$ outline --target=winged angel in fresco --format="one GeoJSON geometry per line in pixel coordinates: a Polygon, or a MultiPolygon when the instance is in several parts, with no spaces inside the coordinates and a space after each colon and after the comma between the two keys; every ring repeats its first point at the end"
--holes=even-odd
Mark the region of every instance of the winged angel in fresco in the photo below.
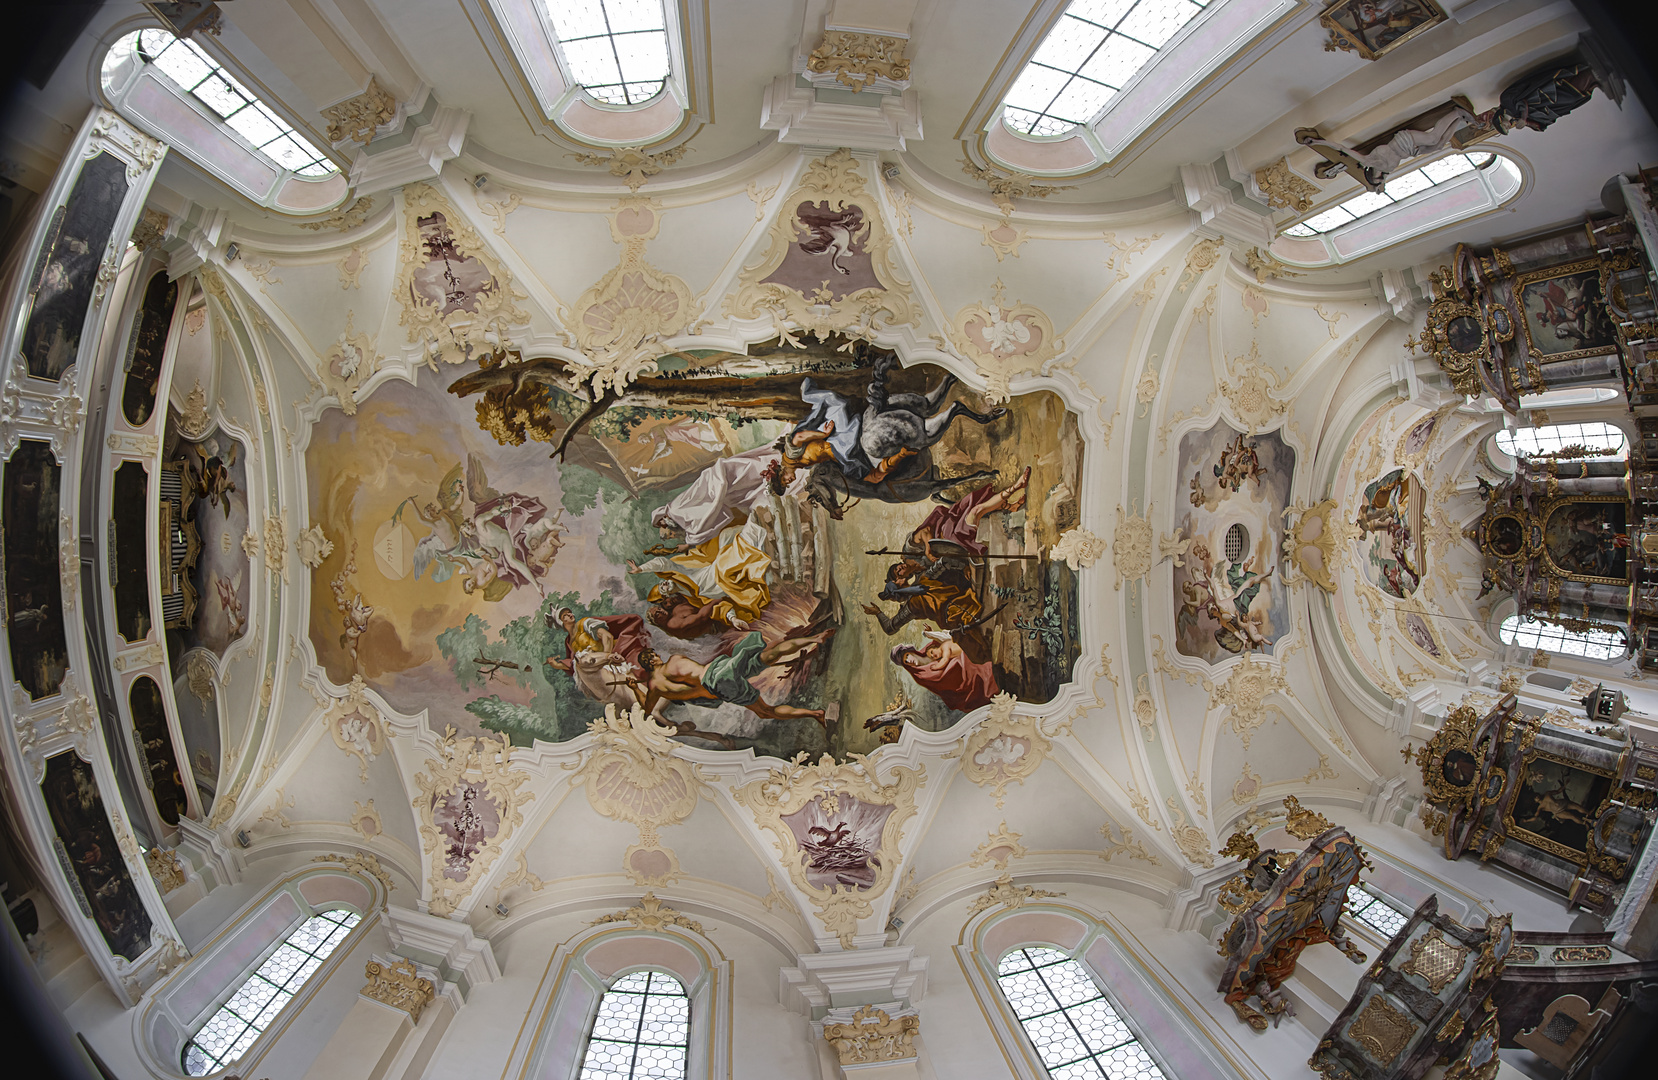
{"type": "Polygon", "coordinates": [[[400,521],[404,507],[414,504],[416,514],[432,530],[416,544],[413,556],[414,575],[419,578],[430,566],[434,582],[441,582],[458,573],[466,593],[480,592],[490,602],[501,600],[514,589],[532,585],[545,596],[545,578],[564,543],[562,512],[550,514],[541,499],[518,492],[501,492],[489,485],[482,461],[469,453],[464,468],[458,463],[441,479],[435,499],[422,504],[414,496],[404,500],[394,511],[392,521],[400,521]],[[470,515],[463,511],[465,501],[473,503],[470,515]]]}

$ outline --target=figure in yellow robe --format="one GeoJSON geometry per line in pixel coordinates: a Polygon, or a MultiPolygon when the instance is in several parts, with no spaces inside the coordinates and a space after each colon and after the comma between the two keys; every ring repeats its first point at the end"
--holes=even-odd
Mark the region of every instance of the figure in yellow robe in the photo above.
{"type": "Polygon", "coordinates": [[[629,573],[654,573],[664,580],[661,588],[679,593],[695,608],[712,603],[711,618],[737,629],[745,629],[772,600],[767,577],[772,561],[762,550],[767,531],[756,522],[749,521],[723,529],[717,536],[670,556],[657,556],[643,563],[628,563],[629,573]]]}

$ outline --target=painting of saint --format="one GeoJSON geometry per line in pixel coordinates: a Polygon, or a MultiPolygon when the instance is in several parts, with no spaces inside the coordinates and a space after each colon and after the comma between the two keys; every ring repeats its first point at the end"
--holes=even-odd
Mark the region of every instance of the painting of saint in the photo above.
{"type": "Polygon", "coordinates": [[[1549,559],[1561,572],[1571,576],[1623,580],[1628,576],[1629,537],[1625,519],[1627,504],[1620,501],[1566,503],[1556,507],[1549,515],[1544,530],[1544,546],[1549,559]]]}
{"type": "Polygon", "coordinates": [[[1441,651],[1427,621],[1417,612],[1404,612],[1400,618],[1400,622],[1407,636],[1416,647],[1436,659],[1441,656],[1441,651]]]}
{"type": "Polygon", "coordinates": [[[1423,452],[1427,447],[1437,427],[1439,416],[1437,413],[1423,418],[1408,428],[1401,438],[1396,456],[1401,459],[1413,457],[1423,452]]]}
{"type": "Polygon", "coordinates": [[[1215,663],[1245,651],[1268,651],[1290,626],[1287,594],[1277,581],[1277,559],[1283,539],[1282,526],[1296,455],[1277,433],[1249,436],[1220,421],[1207,430],[1189,432],[1182,438],[1177,475],[1186,478],[1186,500],[1176,524],[1194,540],[1184,565],[1174,569],[1176,641],[1179,652],[1215,663]]]}
{"type": "Polygon", "coordinates": [[[109,821],[92,767],[71,750],[48,758],[41,785],[44,801],[62,847],[61,853],[68,861],[93,921],[97,924],[111,952],[133,962],[150,947],[151,919],[135,887],[109,821]]]}
{"type": "Polygon", "coordinates": [[[103,259],[128,189],[125,164],[110,153],[99,153],[84,163],[65,204],[56,211],[36,264],[36,275],[28,293],[29,312],[21,347],[30,376],[55,382],[78,358],[80,339],[103,259]]]}
{"type": "Polygon", "coordinates": [[[1424,572],[1425,547],[1423,539],[1425,500],[1421,483],[1413,473],[1396,469],[1367,485],[1355,522],[1361,534],[1360,544],[1364,554],[1363,569],[1368,580],[1389,595],[1405,598],[1415,593],[1424,572]]]}
{"type": "Polygon", "coordinates": [[[1521,777],[1512,812],[1513,827],[1581,854],[1585,853],[1589,832],[1611,788],[1611,779],[1544,758],[1537,758],[1528,763],[1521,777]]]}
{"type": "Polygon", "coordinates": [[[49,443],[22,438],[4,468],[1,523],[4,533],[4,551],[6,633],[14,677],[35,701],[57,692],[69,667],[61,590],[59,499],[61,471],[49,443]]]}
{"type": "Polygon", "coordinates": [[[1344,48],[1357,52],[1366,59],[1373,60],[1423,31],[1445,20],[1446,16],[1432,0],[1338,0],[1321,15],[1321,21],[1344,48]]]}
{"type": "Polygon", "coordinates": [[[1616,330],[1605,304],[1597,262],[1575,263],[1566,268],[1525,275],[1519,281],[1523,328],[1532,353],[1547,359],[1562,359],[1600,354],[1616,348],[1616,330]]]}
{"type": "Polygon", "coordinates": [[[1076,573],[1046,552],[1080,517],[1082,444],[1076,418],[1053,393],[1024,394],[993,408],[937,366],[904,367],[891,352],[838,341],[799,350],[782,343],[740,355],[714,351],[675,353],[594,408],[562,360],[482,360],[475,371],[389,381],[358,403],[358,413],[325,412],[308,453],[312,518],[336,544],[314,575],[310,638],[333,682],[360,677],[398,709],[442,715],[472,733],[499,731],[521,744],[574,738],[608,705],[641,705],[689,745],[776,755],[873,750],[887,733],[864,723],[899,698],[911,702],[898,722],[940,731],[1001,692],[1045,703],[1068,681],[1079,655],[1076,573]]]}

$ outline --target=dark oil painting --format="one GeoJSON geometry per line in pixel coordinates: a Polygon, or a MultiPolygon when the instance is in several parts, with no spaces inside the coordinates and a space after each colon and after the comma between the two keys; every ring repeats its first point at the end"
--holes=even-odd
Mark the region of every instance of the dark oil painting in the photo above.
{"type": "Polygon", "coordinates": [[[169,281],[165,270],[154,274],[146,287],[140,310],[130,337],[124,367],[126,375],[122,399],[122,411],[127,421],[134,426],[144,426],[155,409],[158,384],[170,327],[178,295],[177,283],[169,281]]]}
{"type": "Polygon", "coordinates": [[[114,534],[113,586],[116,630],[127,643],[136,643],[148,637],[152,624],[148,575],[149,546],[146,535],[148,476],[144,467],[136,461],[125,461],[115,470],[111,491],[114,534]]]}
{"type": "Polygon", "coordinates": [[[149,947],[151,921],[120,852],[101,797],[92,767],[69,750],[47,760],[42,786],[44,799],[61,844],[60,858],[67,859],[66,871],[73,874],[91,917],[98,926],[113,953],[134,961],[149,947]]]}
{"type": "Polygon", "coordinates": [[[1549,558],[1560,571],[1571,576],[1619,579],[1626,579],[1629,548],[1625,502],[1568,502],[1550,512],[1544,531],[1544,542],[1549,558]]]}
{"type": "Polygon", "coordinates": [[[110,153],[100,153],[85,162],[65,204],[55,213],[32,277],[29,314],[21,345],[30,376],[55,381],[76,361],[84,322],[94,293],[97,276],[128,189],[125,164],[110,153]]]}
{"type": "Polygon", "coordinates": [[[5,465],[2,493],[5,571],[6,626],[14,677],[36,700],[56,693],[68,668],[59,561],[59,490],[61,470],[48,443],[24,438],[5,465]]]}
{"type": "Polygon", "coordinates": [[[148,770],[145,781],[150,790],[159,816],[169,825],[176,825],[180,816],[187,814],[188,806],[181,769],[178,764],[167,720],[163,698],[157,683],[147,676],[141,676],[132,683],[129,699],[135,744],[140,748],[139,760],[148,770]]]}
{"type": "Polygon", "coordinates": [[[1515,827],[1580,853],[1585,853],[1589,831],[1611,787],[1611,779],[1544,758],[1537,758],[1528,763],[1521,777],[1512,812],[1512,820],[1515,827]]]}

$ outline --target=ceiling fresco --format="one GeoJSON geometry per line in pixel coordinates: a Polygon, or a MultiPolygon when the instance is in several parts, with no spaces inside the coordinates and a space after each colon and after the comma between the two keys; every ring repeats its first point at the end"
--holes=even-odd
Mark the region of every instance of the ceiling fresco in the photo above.
{"type": "Polygon", "coordinates": [[[317,422],[306,457],[312,520],[335,545],[312,573],[310,640],[333,683],[362,679],[401,712],[427,711],[429,724],[555,742],[582,735],[607,705],[645,707],[693,745],[777,755],[872,749],[908,723],[939,731],[1002,692],[1036,704],[1054,698],[1080,653],[1076,572],[1047,552],[1079,519],[1083,446],[1076,419],[1052,392],[1021,394],[996,407],[932,364],[905,368],[883,350],[817,346],[740,355],[707,350],[669,355],[600,413],[562,387],[561,361],[493,360],[456,379],[448,370],[384,383],[347,413],[331,409],[317,422]]]}

